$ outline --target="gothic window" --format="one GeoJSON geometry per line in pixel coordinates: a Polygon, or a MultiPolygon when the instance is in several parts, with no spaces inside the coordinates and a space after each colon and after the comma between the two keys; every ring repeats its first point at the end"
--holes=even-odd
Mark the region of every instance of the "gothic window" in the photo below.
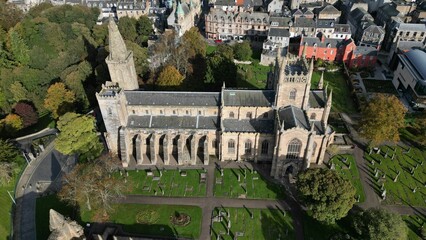
{"type": "Polygon", "coordinates": [[[251,119],[252,117],[252,113],[251,112],[247,112],[246,117],[247,118],[251,119]]]}
{"type": "Polygon", "coordinates": [[[173,111],[173,115],[176,115],[176,111],[174,109],[173,111]]]}
{"type": "Polygon", "coordinates": [[[290,91],[289,98],[291,100],[295,100],[296,98],[296,91],[297,93],[296,89],[294,89],[290,91]]]}
{"type": "Polygon", "coordinates": [[[249,140],[248,139],[245,143],[245,154],[249,154],[247,155],[251,154],[252,144],[253,143],[249,140]]]}
{"type": "Polygon", "coordinates": [[[299,157],[301,149],[301,145],[302,145],[301,141],[295,138],[296,139],[291,140],[288,146],[287,153],[287,158],[290,159],[297,159],[299,157]]]}
{"type": "Polygon", "coordinates": [[[261,153],[262,155],[266,155],[268,154],[269,144],[268,140],[264,140],[262,143],[261,148],[261,153]]]}
{"type": "Polygon", "coordinates": [[[132,110],[132,113],[135,114],[135,110],[132,110]]]}
{"type": "Polygon", "coordinates": [[[268,113],[266,111],[263,115],[263,119],[264,117],[265,119],[268,118],[268,113]]]}
{"type": "Polygon", "coordinates": [[[315,120],[316,118],[316,114],[314,113],[313,112],[310,116],[311,121],[312,120],[315,120]]]}
{"type": "Polygon", "coordinates": [[[186,111],[186,115],[189,115],[189,111],[187,109],[186,111]]]}
{"type": "Polygon", "coordinates": [[[215,138],[212,142],[212,148],[217,148],[217,141],[215,138]]]}
{"type": "Polygon", "coordinates": [[[149,114],[149,111],[147,110],[144,111],[146,112],[144,113],[149,114]]]}
{"type": "Polygon", "coordinates": [[[316,142],[313,143],[312,152],[312,157],[316,156],[315,155],[315,153],[317,146],[316,142]]]}
{"type": "Polygon", "coordinates": [[[230,112],[229,114],[229,118],[234,118],[234,112],[230,112]]]}
{"type": "Polygon", "coordinates": [[[232,139],[228,141],[228,153],[235,153],[235,141],[232,139]]]}
{"type": "Polygon", "coordinates": [[[202,112],[200,111],[198,111],[198,115],[202,115],[202,112]]]}
{"type": "Polygon", "coordinates": [[[160,114],[163,114],[163,110],[160,110],[160,114]]]}

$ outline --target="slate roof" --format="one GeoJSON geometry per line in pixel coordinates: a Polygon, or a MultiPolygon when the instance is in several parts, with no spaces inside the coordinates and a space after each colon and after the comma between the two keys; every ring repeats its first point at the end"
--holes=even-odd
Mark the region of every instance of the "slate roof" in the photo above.
{"type": "Polygon", "coordinates": [[[141,91],[125,91],[125,95],[127,100],[128,105],[135,105],[168,106],[220,106],[220,92],[163,92],[141,91]]]}
{"type": "Polygon", "coordinates": [[[289,27],[292,22],[291,18],[287,17],[282,17],[270,16],[269,20],[271,25],[272,22],[277,22],[278,24],[279,25],[274,27],[289,27]]]}
{"type": "Polygon", "coordinates": [[[375,47],[361,46],[357,46],[355,50],[354,51],[355,56],[361,54],[363,56],[377,56],[378,52],[378,51],[375,47]]]}
{"type": "Polygon", "coordinates": [[[278,114],[281,125],[283,121],[284,123],[284,130],[290,129],[292,128],[299,127],[308,130],[310,130],[310,126],[307,120],[305,113],[299,108],[291,105],[283,108],[279,109],[278,114]]]}
{"type": "Polygon", "coordinates": [[[365,32],[374,33],[381,34],[385,34],[385,32],[382,27],[380,27],[376,25],[371,25],[367,27],[364,31],[365,32]]]}
{"type": "Polygon", "coordinates": [[[335,22],[337,22],[333,19],[318,19],[316,22],[316,27],[319,28],[334,28],[335,26],[335,22]]]}
{"type": "Polygon", "coordinates": [[[252,106],[267,107],[271,107],[275,99],[275,91],[271,90],[229,90],[223,90],[223,100],[225,106],[252,106]]]}
{"type": "Polygon", "coordinates": [[[310,91],[309,102],[310,107],[315,108],[324,108],[326,99],[326,97],[323,90],[312,90],[314,91],[310,91]]]}
{"type": "Polygon", "coordinates": [[[298,18],[295,20],[294,27],[312,27],[312,28],[316,26],[315,21],[314,19],[310,18],[298,18]]]}
{"type": "Polygon", "coordinates": [[[328,44],[330,44],[330,48],[339,48],[340,46],[344,46],[348,44],[354,40],[350,39],[341,39],[325,38],[323,43],[320,38],[316,37],[303,37],[301,43],[299,44],[303,45],[307,44],[309,46],[314,46],[314,44],[317,44],[317,47],[327,47],[328,44]]]}
{"type": "Polygon", "coordinates": [[[132,115],[128,117],[128,122],[127,127],[132,128],[144,128],[167,129],[204,129],[215,130],[219,128],[218,122],[219,121],[217,116],[208,117],[198,116],[140,116],[132,115]]]}
{"type": "Polygon", "coordinates": [[[229,119],[225,119],[222,121],[223,125],[223,131],[228,132],[250,132],[269,133],[273,133],[274,127],[274,120],[259,120],[253,119],[247,120],[229,119]]]}
{"type": "Polygon", "coordinates": [[[374,21],[374,19],[365,9],[361,8],[356,8],[350,12],[349,17],[348,19],[352,19],[350,20],[354,23],[358,23],[358,24],[364,19],[368,19],[372,21],[374,21]]]}
{"type": "Polygon", "coordinates": [[[324,128],[321,122],[322,121],[312,121],[310,122],[311,126],[313,124],[314,126],[314,130],[319,134],[324,134],[325,132],[324,128]]]}
{"type": "Polygon", "coordinates": [[[287,29],[277,28],[270,28],[269,31],[268,36],[286,37],[290,37],[290,33],[287,29]]]}
{"type": "MultiPolygon", "coordinates": [[[[251,6],[251,7],[262,6],[263,4],[262,0],[244,0],[242,5],[246,7],[251,6]]],[[[233,6],[237,5],[235,0],[216,0],[215,5],[220,6],[233,6]]]]}
{"type": "Polygon", "coordinates": [[[422,23],[401,23],[399,26],[399,30],[402,31],[413,31],[426,32],[426,24],[422,23]]]}
{"type": "Polygon", "coordinates": [[[340,11],[336,9],[333,5],[328,5],[326,6],[322,9],[320,11],[321,14],[340,14],[340,11]]]}
{"type": "Polygon", "coordinates": [[[401,13],[396,9],[396,5],[392,3],[385,3],[383,6],[379,7],[380,10],[388,16],[390,17],[391,16],[397,16],[401,13]]]}
{"type": "Polygon", "coordinates": [[[426,62],[426,52],[416,49],[408,52],[404,53],[405,57],[406,57],[414,68],[419,74],[422,78],[422,79],[426,79],[426,69],[424,66],[424,65],[426,62]]]}

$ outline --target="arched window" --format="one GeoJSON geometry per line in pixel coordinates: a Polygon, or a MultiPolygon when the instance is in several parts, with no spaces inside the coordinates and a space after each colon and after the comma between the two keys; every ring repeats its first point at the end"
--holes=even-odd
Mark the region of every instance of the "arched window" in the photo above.
{"type": "Polygon", "coordinates": [[[229,114],[229,118],[234,118],[234,112],[230,112],[229,114]]]}
{"type": "Polygon", "coordinates": [[[295,138],[296,139],[291,140],[288,146],[287,153],[287,158],[290,159],[297,159],[299,157],[301,149],[301,145],[302,145],[301,141],[295,138]]]}
{"type": "Polygon", "coordinates": [[[235,153],[235,141],[232,139],[228,141],[228,153],[235,153]]]}
{"type": "Polygon", "coordinates": [[[261,148],[261,153],[262,155],[266,155],[268,154],[269,144],[268,140],[264,140],[262,143],[261,148]]]}
{"type": "Polygon", "coordinates": [[[251,154],[252,144],[251,140],[247,140],[245,143],[245,154],[251,154]]]}
{"type": "Polygon", "coordinates": [[[316,156],[315,155],[316,150],[317,146],[316,142],[313,142],[312,153],[312,157],[316,156]]]}
{"type": "Polygon", "coordinates": [[[312,120],[315,120],[316,118],[316,114],[314,113],[313,112],[310,116],[311,121],[312,120]]]}
{"type": "Polygon", "coordinates": [[[246,118],[247,118],[251,119],[252,117],[252,113],[251,112],[247,112],[246,114],[246,118]]]}
{"type": "Polygon", "coordinates": [[[290,91],[289,98],[291,100],[295,100],[296,98],[296,91],[297,93],[296,89],[294,89],[290,91]]]}
{"type": "Polygon", "coordinates": [[[268,112],[266,112],[263,114],[263,118],[266,118],[264,119],[268,118],[268,112]]]}

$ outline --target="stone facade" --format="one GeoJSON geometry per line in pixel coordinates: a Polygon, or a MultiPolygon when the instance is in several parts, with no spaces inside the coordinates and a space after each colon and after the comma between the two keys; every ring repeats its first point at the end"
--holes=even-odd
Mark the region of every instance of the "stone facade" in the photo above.
{"type": "MultiPolygon", "coordinates": [[[[331,106],[331,93],[327,95],[327,89],[311,90],[311,80],[313,68],[313,60],[308,65],[306,60],[288,56],[284,58],[277,56],[274,72],[270,74],[267,90],[252,90],[228,89],[224,86],[220,92],[155,92],[134,90],[134,83],[123,83],[119,75],[113,75],[112,82],[107,82],[96,96],[98,101],[107,132],[105,134],[109,150],[119,154],[123,167],[134,165],[208,165],[213,157],[222,161],[259,161],[272,163],[271,176],[279,177],[287,173],[294,173],[313,164],[322,164],[326,147],[333,141],[334,133],[328,126],[327,121],[331,106]]],[[[110,27],[110,37],[122,37],[114,34],[114,27],[110,27]]],[[[110,45],[111,53],[115,48],[122,49],[126,47],[110,45]]],[[[123,71],[134,71],[129,69],[124,64],[123,71]]],[[[113,43],[124,44],[116,39],[113,43]]],[[[136,81],[128,77],[126,81],[136,81]]]]}
{"type": "Polygon", "coordinates": [[[199,20],[199,17],[201,13],[201,2],[198,0],[187,0],[189,1],[181,0],[175,0],[172,11],[167,19],[167,23],[169,27],[175,30],[179,37],[183,35],[184,33],[192,27],[194,27],[199,20]]]}

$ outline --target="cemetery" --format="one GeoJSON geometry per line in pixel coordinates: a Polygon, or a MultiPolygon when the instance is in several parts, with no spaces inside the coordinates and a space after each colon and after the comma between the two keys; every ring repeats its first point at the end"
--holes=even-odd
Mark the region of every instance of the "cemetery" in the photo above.
{"type": "Polygon", "coordinates": [[[295,235],[292,220],[290,213],[278,208],[268,209],[250,209],[245,207],[241,208],[225,208],[221,207],[213,209],[211,238],[212,240],[221,239],[225,240],[240,239],[253,239],[257,240],[268,239],[295,239],[295,235]]]}
{"type": "Polygon", "coordinates": [[[130,189],[124,194],[136,194],[154,196],[177,197],[202,197],[206,195],[206,173],[203,169],[183,170],[173,170],[153,168],[152,169],[124,171],[120,171],[115,175],[127,182],[130,189]]]}
{"type": "Polygon", "coordinates": [[[219,197],[237,198],[260,199],[282,199],[284,196],[284,191],[280,185],[273,183],[269,182],[261,175],[255,170],[244,167],[238,168],[223,168],[215,170],[214,196],[219,197]]]}
{"type": "Polygon", "coordinates": [[[425,159],[426,153],[414,147],[403,146],[381,146],[383,147],[370,149],[365,152],[364,157],[369,168],[369,175],[373,184],[376,192],[379,196],[383,204],[421,206],[422,207],[426,206],[425,198],[426,192],[426,168],[425,159]]]}
{"type": "Polygon", "coordinates": [[[413,240],[419,240],[423,239],[420,237],[422,236],[421,229],[426,227],[425,224],[426,217],[421,215],[406,215],[402,217],[404,218],[402,219],[406,222],[408,229],[408,239],[413,240]]]}
{"type": "Polygon", "coordinates": [[[356,190],[356,196],[357,202],[364,202],[365,200],[365,195],[362,184],[360,178],[358,169],[353,156],[351,155],[346,154],[344,155],[338,155],[334,156],[329,160],[328,164],[329,168],[335,170],[343,177],[349,180],[355,188],[356,190]]]}

